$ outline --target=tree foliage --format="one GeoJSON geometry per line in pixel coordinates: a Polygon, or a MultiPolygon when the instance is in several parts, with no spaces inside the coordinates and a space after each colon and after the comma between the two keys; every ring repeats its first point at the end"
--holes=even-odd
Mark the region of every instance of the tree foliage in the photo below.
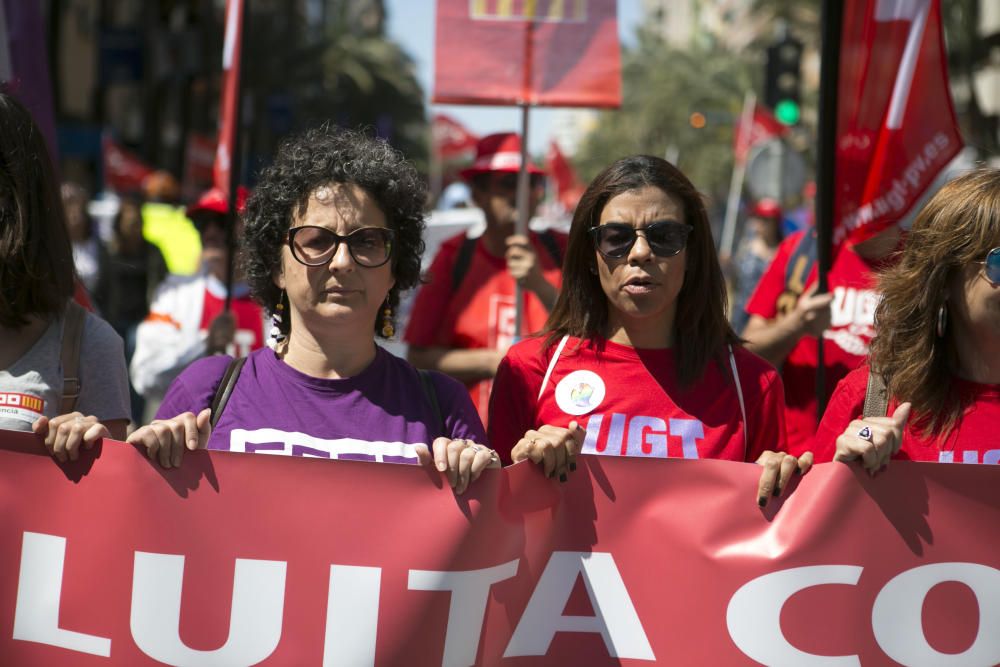
{"type": "Polygon", "coordinates": [[[677,166],[688,175],[700,190],[716,197],[725,197],[733,163],[733,128],[739,117],[745,92],[754,89],[754,80],[763,64],[746,54],[733,54],[722,49],[695,46],[685,49],[672,48],[656,35],[641,33],[636,48],[623,52],[622,76],[623,102],[621,109],[602,112],[596,129],[585,140],[574,161],[587,181],[613,160],[629,154],[642,153],[664,156],[677,155],[677,166]],[[698,129],[692,127],[690,120],[695,111],[705,116],[705,127],[698,129]]]}

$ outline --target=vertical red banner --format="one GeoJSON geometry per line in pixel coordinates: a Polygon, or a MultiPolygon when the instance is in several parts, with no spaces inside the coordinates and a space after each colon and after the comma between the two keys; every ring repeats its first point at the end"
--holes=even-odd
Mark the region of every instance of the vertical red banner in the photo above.
{"type": "Polygon", "coordinates": [[[621,104],[620,59],[615,0],[437,0],[434,102],[441,103],[602,107],[617,107],[621,104]]]}
{"type": "Polygon", "coordinates": [[[950,96],[939,0],[855,0],[845,5],[841,48],[834,212],[834,243],[867,238],[898,222],[919,199],[937,175],[960,150],[962,143],[950,96]]]}
{"type": "Polygon", "coordinates": [[[225,35],[223,54],[223,73],[222,96],[220,107],[219,136],[213,171],[214,186],[224,192],[229,193],[232,163],[232,150],[236,129],[236,112],[238,103],[240,71],[240,57],[241,51],[244,4],[243,0],[226,0],[225,35]]]}

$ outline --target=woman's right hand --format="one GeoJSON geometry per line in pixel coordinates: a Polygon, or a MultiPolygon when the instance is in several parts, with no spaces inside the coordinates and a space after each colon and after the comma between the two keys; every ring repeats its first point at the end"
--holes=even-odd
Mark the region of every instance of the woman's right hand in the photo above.
{"type": "Polygon", "coordinates": [[[126,443],[142,445],[146,448],[148,457],[153,461],[159,460],[160,465],[165,468],[180,467],[185,448],[191,450],[205,448],[211,431],[210,419],[211,415],[211,408],[206,408],[197,415],[187,412],[170,419],[153,421],[149,425],[141,427],[128,436],[126,443]]]}
{"type": "Polygon", "coordinates": [[[852,421],[836,441],[836,451],[832,460],[843,462],[860,459],[863,467],[872,475],[889,462],[890,458],[901,448],[903,432],[910,414],[911,404],[907,402],[899,405],[890,417],[872,417],[852,421]]]}
{"type": "Polygon", "coordinates": [[[558,476],[561,482],[565,482],[569,473],[576,470],[576,457],[582,448],[586,431],[575,421],[571,421],[567,429],[546,424],[535,430],[528,430],[514,447],[511,453],[512,460],[516,462],[527,459],[542,466],[546,477],[553,478],[558,476]]]}

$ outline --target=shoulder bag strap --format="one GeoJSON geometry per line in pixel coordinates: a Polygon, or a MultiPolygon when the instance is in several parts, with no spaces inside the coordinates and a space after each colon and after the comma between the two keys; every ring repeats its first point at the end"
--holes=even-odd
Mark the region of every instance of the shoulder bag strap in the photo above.
{"type": "Polygon", "coordinates": [[[457,291],[469,269],[476,245],[478,239],[466,236],[459,248],[452,271],[452,292],[457,291]]]}
{"type": "Polygon", "coordinates": [[[422,389],[424,393],[425,398],[430,406],[437,426],[439,436],[447,436],[444,420],[437,394],[430,371],[426,369],[417,369],[420,377],[422,389]]]}
{"type": "Polygon", "coordinates": [[[555,236],[550,228],[539,233],[538,238],[549,254],[557,267],[561,268],[562,264],[562,254],[555,236]]]}
{"type": "Polygon", "coordinates": [[[231,360],[227,368],[217,389],[211,405],[211,410],[210,425],[214,429],[221,416],[237,382],[243,366],[246,362],[246,357],[238,357],[231,360]]]}
{"type": "Polygon", "coordinates": [[[63,387],[60,406],[60,414],[66,414],[74,411],[81,392],[82,386],[79,376],[79,364],[84,322],[86,318],[86,311],[76,301],[71,299],[68,303],[64,318],[61,357],[63,373],[63,387]]]}
{"type": "Polygon", "coordinates": [[[887,416],[888,400],[887,388],[883,376],[869,368],[869,373],[864,402],[863,413],[864,418],[876,416],[887,416]]]}
{"type": "Polygon", "coordinates": [[[749,439],[747,417],[746,413],[744,396],[740,378],[738,372],[733,347],[730,343],[729,348],[729,355],[730,363],[736,388],[743,421],[744,443],[744,461],[749,450],[749,439]]]}

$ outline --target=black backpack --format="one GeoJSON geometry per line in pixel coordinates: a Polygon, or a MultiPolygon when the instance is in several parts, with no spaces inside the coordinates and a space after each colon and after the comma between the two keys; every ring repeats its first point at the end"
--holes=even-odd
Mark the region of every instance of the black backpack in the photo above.
{"type": "MultiPolygon", "coordinates": [[[[459,249],[452,271],[452,291],[456,292],[468,271],[478,238],[466,236],[459,249]]],[[[537,234],[539,240],[555,263],[557,267],[562,267],[562,255],[554,234],[549,228],[537,234]]]]}

